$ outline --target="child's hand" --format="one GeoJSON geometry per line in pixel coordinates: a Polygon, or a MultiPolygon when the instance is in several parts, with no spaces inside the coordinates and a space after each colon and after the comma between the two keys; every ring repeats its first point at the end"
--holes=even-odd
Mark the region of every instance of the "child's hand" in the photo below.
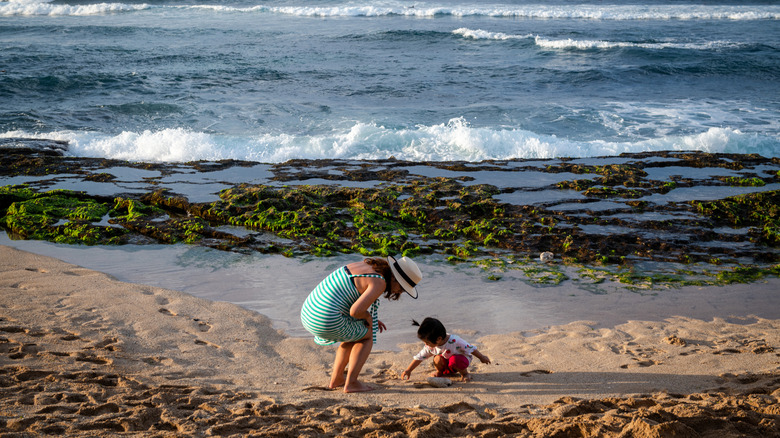
{"type": "Polygon", "coordinates": [[[409,379],[411,375],[411,371],[409,370],[404,370],[401,376],[402,380],[407,380],[409,379]]]}
{"type": "Polygon", "coordinates": [[[481,362],[487,364],[491,363],[491,362],[488,356],[484,356],[480,357],[481,362]]]}

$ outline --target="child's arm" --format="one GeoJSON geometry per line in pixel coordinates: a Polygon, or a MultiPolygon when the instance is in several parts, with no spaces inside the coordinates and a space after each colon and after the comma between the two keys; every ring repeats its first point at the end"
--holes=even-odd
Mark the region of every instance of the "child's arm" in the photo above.
{"type": "Polygon", "coordinates": [[[475,349],[472,353],[473,355],[474,356],[478,358],[483,363],[489,364],[491,362],[490,361],[489,357],[486,356],[482,354],[482,353],[475,349]]]}
{"type": "Polygon", "coordinates": [[[422,363],[422,360],[420,360],[414,359],[410,364],[404,372],[403,370],[402,377],[401,375],[403,381],[404,380],[409,379],[413,370],[422,363]]]}

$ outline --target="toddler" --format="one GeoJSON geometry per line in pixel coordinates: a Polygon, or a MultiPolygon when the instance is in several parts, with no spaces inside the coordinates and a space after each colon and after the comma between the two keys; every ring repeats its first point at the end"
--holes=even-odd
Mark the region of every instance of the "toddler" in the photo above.
{"type": "Polygon", "coordinates": [[[471,381],[472,378],[468,371],[472,356],[476,356],[483,363],[490,364],[490,359],[478,351],[475,347],[456,335],[449,334],[441,322],[435,318],[427,317],[420,323],[413,320],[413,325],[418,326],[418,337],[425,345],[402,374],[402,379],[410,378],[412,371],[426,359],[433,356],[433,363],[437,371],[432,373],[432,377],[440,377],[454,375],[458,372],[462,377],[461,381],[471,381]]]}

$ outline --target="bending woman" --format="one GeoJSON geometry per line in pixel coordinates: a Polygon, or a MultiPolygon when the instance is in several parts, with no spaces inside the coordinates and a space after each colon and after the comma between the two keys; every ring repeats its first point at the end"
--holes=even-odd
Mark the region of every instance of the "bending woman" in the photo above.
{"type": "Polygon", "coordinates": [[[389,300],[397,300],[404,291],[416,299],[417,295],[416,286],[423,276],[415,262],[405,256],[398,259],[389,256],[386,260],[381,258],[367,258],[360,262],[351,263],[334,271],[315,288],[304,302],[301,313],[301,320],[305,329],[314,335],[314,342],[320,345],[329,345],[340,342],[335,358],[329,388],[335,389],[344,385],[344,392],[361,392],[375,389],[358,381],[359,374],[369,355],[376,340],[376,334],[385,330],[385,326],[378,318],[379,296],[384,295],[389,300]]]}

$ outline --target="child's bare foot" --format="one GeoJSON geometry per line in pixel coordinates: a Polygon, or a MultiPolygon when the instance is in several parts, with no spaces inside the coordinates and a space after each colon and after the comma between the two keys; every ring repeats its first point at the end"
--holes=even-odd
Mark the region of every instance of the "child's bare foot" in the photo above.
{"type": "Polygon", "coordinates": [[[461,372],[462,377],[461,380],[461,381],[466,382],[472,381],[473,379],[471,374],[467,372],[461,372]]]}
{"type": "Polygon", "coordinates": [[[376,390],[373,387],[366,385],[361,382],[357,381],[357,382],[350,384],[345,385],[344,390],[345,393],[362,392],[366,392],[376,390]]]}
{"type": "Polygon", "coordinates": [[[436,372],[432,372],[430,376],[433,377],[444,377],[444,373],[440,371],[434,371],[436,372]]]}

